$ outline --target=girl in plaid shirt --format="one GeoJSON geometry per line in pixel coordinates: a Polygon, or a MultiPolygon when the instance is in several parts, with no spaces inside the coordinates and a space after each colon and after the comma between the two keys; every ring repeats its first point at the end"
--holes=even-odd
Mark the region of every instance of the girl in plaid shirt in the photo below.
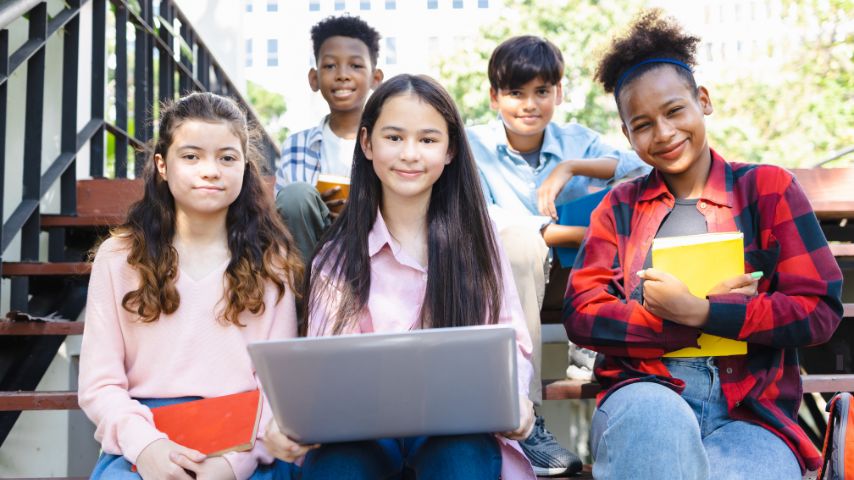
{"type": "Polygon", "coordinates": [[[624,37],[616,38],[598,65],[597,78],[615,97],[624,133],[642,160],[655,168],[648,176],[617,186],[596,209],[568,285],[563,317],[570,340],[600,353],[595,372],[603,387],[592,423],[591,445],[595,460],[593,473],[596,478],[704,479],[708,478],[795,479],[818,467],[820,455],[796,421],[802,392],[796,348],[826,342],[841,320],[841,273],[808,202],[792,175],[780,167],[728,162],[708,146],[703,117],[713,112],[709,90],[694,83],[695,45],[700,41],[656,9],[642,13],[624,37]],[[703,299],[692,296],[683,282],[664,272],[650,268],[649,251],[654,237],[729,231],[744,232],[745,272],[765,272],[760,281],[747,274],[723,281],[703,299]],[[696,345],[701,332],[748,342],[747,355],[661,359],[665,353],[696,345]]]}

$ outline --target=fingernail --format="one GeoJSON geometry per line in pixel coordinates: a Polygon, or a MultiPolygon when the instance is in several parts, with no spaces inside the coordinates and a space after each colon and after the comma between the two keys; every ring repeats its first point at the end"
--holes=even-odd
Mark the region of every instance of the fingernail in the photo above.
{"type": "Polygon", "coordinates": [[[761,271],[755,271],[750,274],[752,279],[759,279],[765,274],[761,271]]]}
{"type": "Polygon", "coordinates": [[[644,273],[645,275],[645,270],[640,270],[636,272],[636,275],[640,277],[643,277],[644,273]]]}

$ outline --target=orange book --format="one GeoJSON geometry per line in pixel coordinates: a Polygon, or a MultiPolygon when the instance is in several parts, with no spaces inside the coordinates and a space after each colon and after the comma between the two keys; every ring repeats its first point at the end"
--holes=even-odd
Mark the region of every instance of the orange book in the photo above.
{"type": "Polygon", "coordinates": [[[167,434],[171,441],[210,456],[220,455],[234,451],[246,451],[253,447],[257,432],[261,409],[261,399],[260,390],[246,392],[152,408],[155,426],[160,431],[167,434]]]}
{"type": "MultiPolygon", "coordinates": [[[[349,195],[350,183],[350,178],[346,177],[328,174],[319,174],[317,179],[316,188],[321,194],[335,187],[340,187],[340,190],[329,198],[328,200],[347,199],[349,195]]],[[[343,208],[343,206],[339,206],[332,208],[333,211],[339,213],[343,208]]]]}

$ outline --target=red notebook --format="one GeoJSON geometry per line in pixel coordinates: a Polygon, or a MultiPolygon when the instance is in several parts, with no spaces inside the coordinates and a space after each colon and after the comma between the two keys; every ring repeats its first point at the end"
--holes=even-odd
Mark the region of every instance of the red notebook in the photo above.
{"type": "Polygon", "coordinates": [[[194,449],[209,456],[215,456],[234,451],[246,451],[253,447],[257,432],[261,409],[261,397],[259,389],[252,391],[152,408],[156,429],[167,434],[170,440],[188,448],[194,449]]]}

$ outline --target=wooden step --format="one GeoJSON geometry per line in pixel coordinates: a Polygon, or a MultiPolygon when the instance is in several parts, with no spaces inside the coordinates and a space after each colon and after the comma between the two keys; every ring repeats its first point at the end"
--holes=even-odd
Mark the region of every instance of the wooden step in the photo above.
{"type": "Polygon", "coordinates": [[[0,392],[0,411],[21,411],[44,410],[75,410],[80,408],[78,403],[76,391],[15,391],[13,392],[0,392]]]}
{"type": "Polygon", "coordinates": [[[42,214],[40,220],[42,229],[59,228],[74,228],[97,227],[111,227],[121,225],[125,220],[125,215],[64,215],[42,214]]]}
{"type": "Polygon", "coordinates": [[[41,336],[52,335],[60,335],[64,336],[71,335],[82,335],[84,330],[84,322],[72,322],[68,321],[62,322],[13,322],[5,321],[0,321],[0,336],[12,336],[35,335],[41,336]]]}
{"type": "Polygon", "coordinates": [[[91,270],[91,263],[85,262],[65,262],[61,263],[43,262],[3,262],[0,266],[0,271],[3,277],[28,276],[55,276],[78,275],[88,275],[91,270]]]}
{"type": "Polygon", "coordinates": [[[820,393],[849,392],[854,392],[854,374],[809,374],[802,376],[803,389],[804,393],[812,393],[816,392],[820,393]]]}

